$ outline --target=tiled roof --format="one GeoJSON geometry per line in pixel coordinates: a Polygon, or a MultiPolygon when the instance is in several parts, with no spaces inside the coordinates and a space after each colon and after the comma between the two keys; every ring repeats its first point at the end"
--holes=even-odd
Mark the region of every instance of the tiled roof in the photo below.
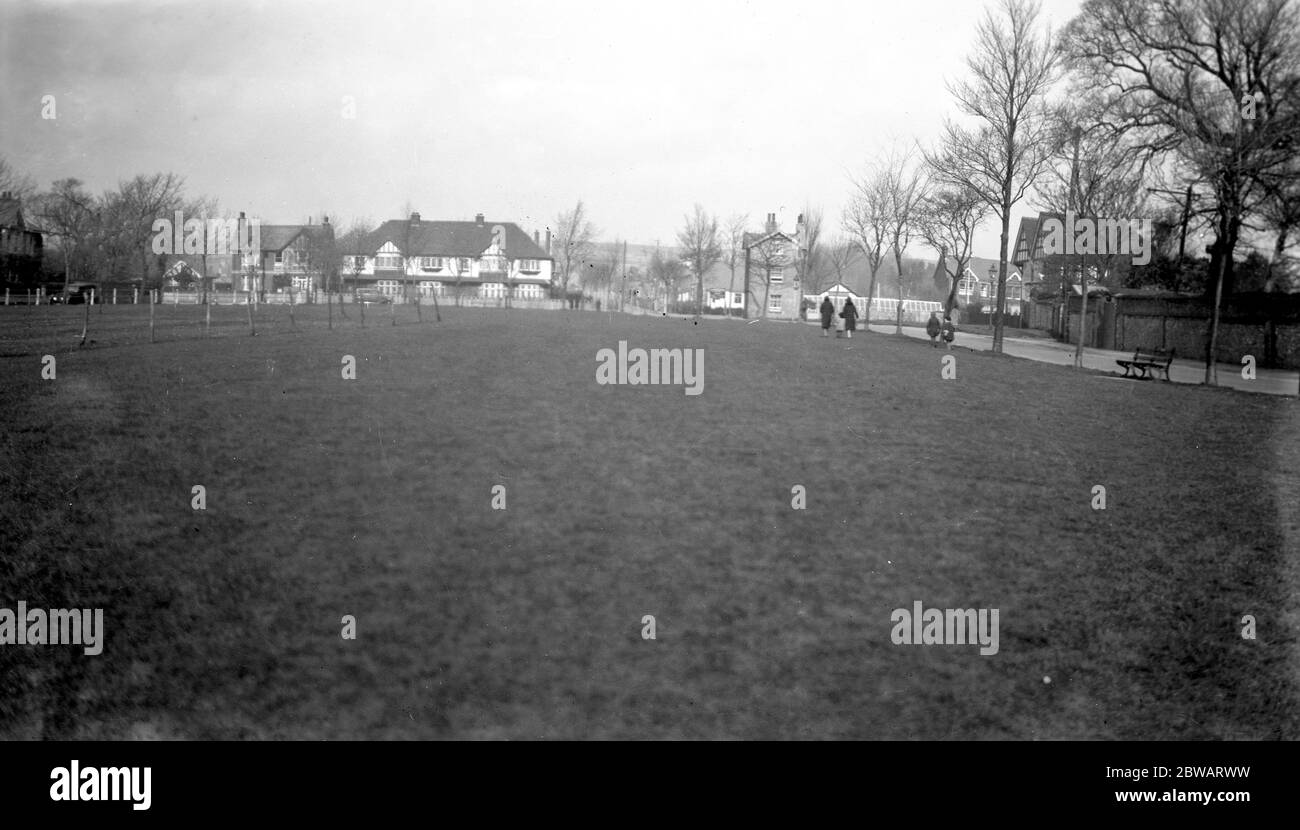
{"type": "Polygon", "coordinates": [[[499,225],[504,226],[506,254],[512,259],[528,259],[551,260],[551,256],[515,223],[487,221],[483,222],[424,220],[414,223],[409,220],[388,220],[368,236],[363,244],[364,250],[355,253],[373,254],[389,241],[407,256],[480,257],[493,243],[493,227],[499,225]]]}
{"type": "Polygon", "coordinates": [[[267,252],[278,252],[283,250],[302,234],[317,236],[328,232],[325,225],[271,225],[261,224],[258,229],[260,237],[260,250],[267,252]]]}

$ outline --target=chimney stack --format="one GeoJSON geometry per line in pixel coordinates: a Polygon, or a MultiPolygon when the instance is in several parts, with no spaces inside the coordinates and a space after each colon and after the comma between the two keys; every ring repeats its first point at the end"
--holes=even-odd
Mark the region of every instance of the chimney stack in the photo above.
{"type": "Polygon", "coordinates": [[[776,232],[777,228],[776,217],[776,213],[769,213],[767,216],[767,220],[765,228],[766,233],[770,234],[776,232]]]}
{"type": "Polygon", "coordinates": [[[550,229],[548,228],[546,232],[546,240],[545,249],[547,254],[550,255],[552,252],[552,234],[550,229]]]}
{"type": "Polygon", "coordinates": [[[475,217],[475,221],[477,225],[481,227],[485,224],[484,214],[478,213],[475,217]]]}
{"type": "Polygon", "coordinates": [[[420,214],[417,212],[412,212],[410,216],[410,220],[411,224],[416,225],[420,224],[420,214]]]}
{"type": "Polygon", "coordinates": [[[539,231],[535,230],[533,235],[534,243],[540,247],[540,240],[539,231]]]}

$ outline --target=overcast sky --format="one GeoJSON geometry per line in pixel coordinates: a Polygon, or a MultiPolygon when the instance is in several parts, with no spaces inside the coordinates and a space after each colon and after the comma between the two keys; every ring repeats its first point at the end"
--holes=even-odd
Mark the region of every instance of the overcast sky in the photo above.
{"type": "MultiPolygon", "coordinates": [[[[806,203],[825,210],[828,230],[837,230],[852,172],[892,145],[933,142],[944,118],[955,114],[944,81],[960,78],[982,2],[933,0],[783,3],[725,0],[494,2],[366,2],[20,3],[0,0],[0,153],[45,188],[55,178],[78,177],[97,192],[137,173],[171,171],[185,176],[188,195],[203,193],[270,223],[300,222],[327,211],[336,221],[397,218],[408,203],[427,218],[508,220],[541,230],[580,198],[604,237],[669,244],[695,201],[721,216],[749,212],[755,226],[775,210],[788,228],[806,203]],[[57,119],[41,119],[41,99],[55,95],[57,119]],[[355,99],[355,119],[344,118],[344,96],[355,99]]],[[[1045,0],[1044,17],[1059,28],[1078,10],[1075,0],[1045,0]]],[[[991,220],[977,242],[979,256],[997,256],[997,227],[991,220]]]]}

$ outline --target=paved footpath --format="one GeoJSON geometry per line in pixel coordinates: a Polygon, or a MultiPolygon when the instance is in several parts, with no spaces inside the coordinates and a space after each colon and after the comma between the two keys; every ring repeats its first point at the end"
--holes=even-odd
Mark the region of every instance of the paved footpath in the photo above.
{"type": "MultiPolygon", "coordinates": [[[[1290,396],[1300,395],[1300,372],[1256,368],[1256,379],[1250,380],[1241,377],[1242,366],[1219,362],[1217,367],[1218,385],[1251,392],[1290,396]]],[[[1025,339],[1006,337],[1003,342],[1003,350],[1005,354],[1037,361],[1069,366],[1073,366],[1075,346],[1046,338],[1025,339]]],[[[1131,359],[1133,351],[1123,352],[1085,348],[1083,361],[1086,368],[1122,374],[1123,369],[1114,362],[1118,359],[1131,359]]],[[[1203,384],[1205,371],[1204,363],[1176,358],[1170,368],[1170,380],[1177,383],[1203,384]]],[[[992,335],[964,333],[958,330],[953,344],[979,351],[990,351],[992,346],[992,335]]],[[[923,340],[930,339],[922,328],[903,326],[904,334],[923,340]]],[[[895,333],[895,326],[888,324],[871,324],[871,332],[895,333]]]]}

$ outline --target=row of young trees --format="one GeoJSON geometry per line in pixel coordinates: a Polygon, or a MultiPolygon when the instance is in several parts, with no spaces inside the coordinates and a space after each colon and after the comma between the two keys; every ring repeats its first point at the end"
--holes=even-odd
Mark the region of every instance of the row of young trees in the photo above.
{"type": "Polygon", "coordinates": [[[1236,288],[1236,255],[1246,231],[1272,235],[1273,245],[1263,287],[1281,287],[1300,212],[1300,158],[1297,154],[1300,33],[1296,7],[1286,0],[1088,0],[1060,34],[1039,25],[1040,6],[1031,0],[1004,0],[981,20],[966,65],[969,76],[949,87],[962,121],[949,120],[933,147],[892,152],[856,179],[842,224],[867,263],[873,279],[888,252],[899,258],[917,240],[939,252],[951,279],[947,306],[954,305],[957,281],[971,259],[974,234],[990,218],[999,224],[1000,238],[993,350],[1000,353],[1015,209],[1029,199],[1039,211],[1122,218],[1154,217],[1155,242],[1165,246],[1147,266],[1111,250],[1058,258],[1045,264],[1068,282],[1086,282],[1090,272],[1109,282],[1187,287],[1198,266],[1184,257],[1188,230],[1210,233],[1209,262],[1199,267],[1215,310],[1207,345],[1207,382],[1221,298],[1236,288]],[[1168,248],[1176,237],[1180,244],[1176,265],[1168,248]]]}

